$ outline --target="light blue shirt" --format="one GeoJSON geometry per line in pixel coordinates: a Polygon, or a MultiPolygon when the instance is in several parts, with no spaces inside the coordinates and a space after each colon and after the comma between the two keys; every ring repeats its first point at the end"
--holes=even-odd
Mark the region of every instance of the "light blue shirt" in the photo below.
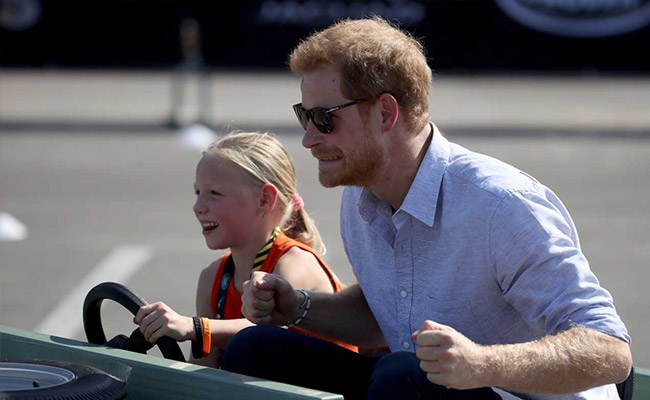
{"type": "MultiPolygon", "coordinates": [[[[411,335],[427,319],[450,326],[479,344],[501,344],[527,342],[575,326],[592,328],[629,341],[627,330],[616,312],[611,295],[600,286],[580,248],[577,231],[566,209],[554,193],[529,175],[507,164],[449,142],[435,128],[432,141],[401,207],[394,213],[388,203],[379,199],[367,189],[351,186],[344,189],[341,210],[341,233],[345,249],[358,281],[392,351],[416,351],[411,335]]],[[[520,397],[535,399],[617,399],[615,385],[608,385],[570,396],[519,394],[520,397]]]]}

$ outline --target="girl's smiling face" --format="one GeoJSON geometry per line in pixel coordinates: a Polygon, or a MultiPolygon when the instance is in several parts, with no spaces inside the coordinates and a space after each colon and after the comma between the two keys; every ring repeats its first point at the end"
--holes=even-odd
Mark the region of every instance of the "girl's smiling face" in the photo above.
{"type": "Polygon", "coordinates": [[[202,227],[207,247],[214,250],[219,249],[245,247],[247,242],[256,235],[252,234],[258,229],[262,212],[259,206],[259,197],[262,185],[256,185],[254,178],[247,176],[242,168],[227,160],[218,156],[204,155],[197,166],[194,188],[197,196],[193,209],[202,227]]]}

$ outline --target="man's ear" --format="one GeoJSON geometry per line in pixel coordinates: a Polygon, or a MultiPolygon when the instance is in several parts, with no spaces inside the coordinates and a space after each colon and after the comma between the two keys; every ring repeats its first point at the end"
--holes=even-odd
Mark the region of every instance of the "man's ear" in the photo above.
{"type": "Polygon", "coordinates": [[[377,102],[378,103],[382,118],[381,121],[382,132],[388,132],[393,129],[396,123],[399,116],[399,105],[397,101],[391,94],[387,93],[383,93],[378,97],[377,102]]]}
{"type": "Polygon", "coordinates": [[[264,214],[269,214],[273,210],[275,206],[277,201],[278,191],[274,185],[270,183],[265,183],[262,187],[260,192],[261,194],[258,205],[263,213],[264,214]]]}

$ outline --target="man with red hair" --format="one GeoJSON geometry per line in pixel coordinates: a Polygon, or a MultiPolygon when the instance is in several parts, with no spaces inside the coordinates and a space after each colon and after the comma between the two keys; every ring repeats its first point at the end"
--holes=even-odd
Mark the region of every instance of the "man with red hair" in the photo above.
{"type": "Polygon", "coordinates": [[[345,185],[341,207],[341,236],[358,283],[337,294],[295,291],[287,281],[269,274],[254,273],[244,287],[242,313],[258,326],[242,331],[232,339],[226,351],[223,369],[342,394],[347,398],[392,399],[497,399],[514,395],[528,399],[618,399],[614,383],[626,380],[632,365],[628,332],[615,310],[611,295],[599,284],[580,248],[577,232],[570,215],[554,193],[531,176],[507,164],[449,142],[429,120],[428,101],[432,75],[421,46],[413,37],[379,18],[342,21],[302,41],[290,56],[290,68],[301,77],[302,102],[293,108],[305,132],[303,143],[318,161],[320,183],[327,187],[345,185]],[[303,329],[372,349],[387,346],[391,352],[382,356],[359,355],[318,339],[310,338],[274,326],[299,324],[303,329]]]}

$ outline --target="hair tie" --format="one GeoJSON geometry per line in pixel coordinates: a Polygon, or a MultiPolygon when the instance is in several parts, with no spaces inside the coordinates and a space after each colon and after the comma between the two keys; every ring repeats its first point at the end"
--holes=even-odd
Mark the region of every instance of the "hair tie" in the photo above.
{"type": "Polygon", "coordinates": [[[296,211],[300,210],[300,209],[304,208],[304,202],[301,196],[296,192],[293,196],[292,200],[293,204],[293,210],[296,211]]]}

